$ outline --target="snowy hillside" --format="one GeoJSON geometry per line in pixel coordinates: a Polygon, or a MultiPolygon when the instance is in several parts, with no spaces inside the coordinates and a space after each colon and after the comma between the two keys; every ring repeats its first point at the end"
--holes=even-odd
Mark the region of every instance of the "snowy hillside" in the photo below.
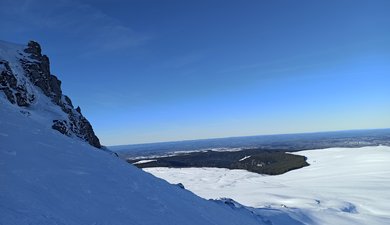
{"type": "MultiPolygon", "coordinates": [[[[69,120],[69,114],[64,113],[62,102],[63,96],[56,95],[57,91],[48,86],[48,95],[27,77],[19,59],[27,57],[34,64],[34,59],[22,52],[25,47],[1,42],[0,47],[1,72],[0,107],[0,225],[21,225],[25,224],[54,225],[110,225],[121,224],[144,225],[240,225],[263,224],[248,211],[233,209],[224,204],[203,199],[186,190],[155,177],[103,151],[97,151],[88,139],[81,138],[75,133],[64,135],[53,127],[52,121],[61,117],[65,121],[69,120]]],[[[81,118],[79,110],[70,109],[71,113],[81,118]]]]}
{"type": "Polygon", "coordinates": [[[310,166],[278,176],[264,176],[245,171],[210,168],[190,169],[149,168],[145,170],[174,184],[183,183],[186,190],[180,185],[174,185],[153,176],[104,151],[98,150],[100,143],[87,119],[82,115],[79,107],[74,108],[69,97],[62,94],[60,80],[50,73],[49,58],[41,53],[39,43],[31,42],[26,46],[0,42],[0,225],[120,225],[124,224],[139,225],[243,225],[260,224],[273,225],[334,224],[375,225],[390,224],[390,147],[368,147],[357,149],[331,149],[299,152],[307,157],[310,166]],[[216,201],[207,199],[221,197],[234,198],[216,201]],[[192,191],[205,199],[198,197],[192,191]]]}
{"type": "Polygon", "coordinates": [[[303,224],[372,225],[379,225],[390,224],[390,147],[380,146],[376,147],[350,148],[337,148],[297,152],[293,154],[300,154],[308,157],[308,161],[311,165],[282,175],[274,176],[264,176],[242,170],[233,170],[213,168],[186,168],[182,169],[164,168],[146,168],[145,170],[172,183],[182,182],[186,188],[205,198],[214,198],[225,197],[232,198],[244,205],[254,207],[253,211],[272,221],[272,225],[297,224],[303,224]]]}

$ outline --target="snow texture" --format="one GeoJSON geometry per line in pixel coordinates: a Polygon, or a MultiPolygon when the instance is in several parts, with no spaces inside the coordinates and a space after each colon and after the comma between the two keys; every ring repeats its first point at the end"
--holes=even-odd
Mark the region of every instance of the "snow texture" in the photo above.
{"type": "Polygon", "coordinates": [[[167,168],[146,168],[145,170],[172,183],[181,183],[189,190],[205,198],[217,198],[228,197],[244,205],[252,207],[252,210],[266,220],[271,221],[273,225],[296,224],[328,224],[379,225],[390,224],[390,147],[382,146],[375,147],[351,148],[337,148],[299,152],[293,153],[306,156],[311,165],[282,175],[274,176],[265,176],[243,170],[233,170],[213,168],[185,168],[181,169],[167,168]]]}
{"type": "MultiPolygon", "coordinates": [[[[0,90],[0,225],[114,225],[118,224],[147,225],[221,225],[264,224],[249,211],[237,210],[219,202],[209,201],[201,198],[188,191],[153,176],[104,151],[100,151],[78,138],[66,136],[51,128],[52,118],[65,117],[59,106],[53,104],[51,100],[40,92],[36,92],[36,87],[31,87],[37,97],[29,108],[20,107],[9,102],[0,90]]],[[[0,42],[0,58],[11,61],[19,58],[9,53],[25,47],[2,42],[0,42]]],[[[22,69],[18,68],[12,68],[18,75],[18,82],[27,82],[22,69]]]]}

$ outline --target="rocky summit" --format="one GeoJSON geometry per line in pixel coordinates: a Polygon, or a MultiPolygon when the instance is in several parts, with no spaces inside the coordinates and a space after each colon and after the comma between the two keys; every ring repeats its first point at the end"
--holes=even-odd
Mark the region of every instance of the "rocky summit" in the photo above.
{"type": "Polygon", "coordinates": [[[42,94],[48,97],[52,103],[60,108],[65,115],[52,120],[52,128],[68,136],[75,136],[84,140],[94,147],[100,148],[102,147],[99,140],[95,134],[91,125],[87,119],[82,115],[80,107],[74,108],[71,99],[62,93],[61,86],[61,81],[54,75],[50,71],[50,62],[48,57],[42,54],[41,46],[36,41],[30,41],[25,47],[4,42],[0,42],[0,94],[3,93],[10,103],[22,108],[27,109],[34,106],[37,100],[37,96],[42,94]]]}

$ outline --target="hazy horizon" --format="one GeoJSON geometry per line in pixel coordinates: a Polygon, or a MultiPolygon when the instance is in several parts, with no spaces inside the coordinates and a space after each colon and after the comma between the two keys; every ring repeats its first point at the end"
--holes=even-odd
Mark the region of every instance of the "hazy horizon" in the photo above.
{"type": "Polygon", "coordinates": [[[24,44],[29,40],[36,40],[42,45],[43,53],[49,56],[51,64],[51,72],[59,77],[65,94],[70,96],[75,106],[79,105],[104,145],[116,145],[259,135],[365,129],[381,129],[390,127],[390,105],[388,99],[390,95],[390,16],[390,1],[381,0],[369,1],[328,1],[324,2],[302,1],[249,1],[237,3],[222,1],[175,1],[65,0],[58,1],[40,0],[4,0],[0,9],[0,25],[4,31],[0,36],[0,40],[24,44]]]}
{"type": "Polygon", "coordinates": [[[288,133],[281,133],[263,134],[259,134],[240,136],[234,136],[214,137],[189,139],[175,140],[169,140],[152,142],[134,143],[124,144],[106,145],[106,147],[117,147],[121,146],[138,145],[158,144],[163,143],[173,143],[178,142],[197,141],[208,140],[221,139],[238,138],[255,137],[268,136],[291,135],[312,134],[330,133],[347,132],[369,131],[388,130],[390,130],[390,127],[387,127],[383,128],[373,128],[361,129],[339,130],[315,131],[304,132],[288,133]]]}

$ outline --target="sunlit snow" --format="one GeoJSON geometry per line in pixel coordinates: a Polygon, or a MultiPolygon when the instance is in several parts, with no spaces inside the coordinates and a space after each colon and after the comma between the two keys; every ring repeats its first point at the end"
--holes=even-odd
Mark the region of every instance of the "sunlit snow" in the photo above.
{"type": "Polygon", "coordinates": [[[33,93],[37,97],[30,107],[19,107],[10,103],[0,90],[0,225],[121,225],[125,224],[138,225],[208,225],[221,225],[264,224],[248,211],[233,209],[219,202],[207,201],[175,185],[171,185],[162,179],[158,179],[151,175],[106,152],[93,147],[76,137],[68,137],[51,128],[53,118],[66,118],[66,114],[37,88],[30,82],[22,69],[18,59],[19,54],[23,54],[23,46],[0,42],[0,59],[8,62],[19,84],[27,83],[29,93],[33,93]]]}
{"type": "MultiPolygon", "coordinates": [[[[305,151],[294,153],[306,156],[311,165],[282,175],[274,176],[265,176],[241,170],[233,170],[213,168],[185,168],[181,169],[165,168],[148,168],[144,170],[173,183],[183,183],[186,188],[205,198],[215,198],[226,197],[231,198],[244,205],[262,209],[267,208],[281,210],[304,224],[335,224],[339,225],[346,224],[376,225],[390,224],[390,147],[380,146],[376,147],[350,148],[339,148],[305,151]]],[[[282,221],[272,220],[274,225],[279,224],[286,224],[282,221]]]]}

